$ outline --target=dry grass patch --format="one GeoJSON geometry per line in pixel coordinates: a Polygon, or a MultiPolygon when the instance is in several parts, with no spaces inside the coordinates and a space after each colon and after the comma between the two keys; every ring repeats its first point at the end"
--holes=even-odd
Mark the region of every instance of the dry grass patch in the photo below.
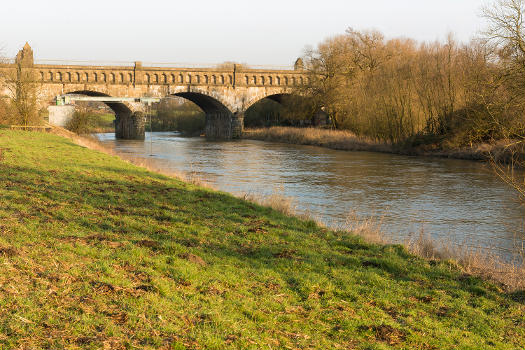
{"type": "Polygon", "coordinates": [[[359,151],[368,151],[391,152],[393,148],[389,145],[376,142],[371,139],[363,137],[359,137],[348,131],[313,128],[277,127],[272,127],[268,128],[248,129],[244,132],[243,138],[295,144],[309,145],[325,147],[338,150],[359,151]]]}

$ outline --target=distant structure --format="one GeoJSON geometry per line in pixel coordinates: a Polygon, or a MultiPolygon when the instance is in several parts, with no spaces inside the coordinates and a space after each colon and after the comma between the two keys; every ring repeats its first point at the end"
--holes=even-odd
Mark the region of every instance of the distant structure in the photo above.
{"type": "MultiPolygon", "coordinates": [[[[27,42],[16,56],[16,62],[32,69],[36,80],[40,83],[44,101],[51,105],[63,100],[63,95],[80,95],[98,97],[99,101],[105,102],[116,114],[116,136],[120,138],[133,139],[144,139],[143,100],[154,98],[158,99],[170,96],[180,96],[197,104],[206,113],[206,122],[205,133],[208,138],[231,139],[241,137],[244,125],[244,112],[255,103],[265,97],[280,102],[283,96],[291,93],[294,86],[303,84],[309,79],[304,69],[303,61],[299,58],[295,63],[294,70],[249,69],[234,64],[231,68],[186,68],[146,67],[140,62],[135,62],[133,66],[58,65],[34,64],[33,51],[27,42]]],[[[62,123],[72,111],[64,112],[63,106],[50,107],[50,121],[54,121],[54,115],[59,115],[62,123]]]]}
{"type": "Polygon", "coordinates": [[[302,59],[300,58],[298,58],[295,63],[294,66],[294,70],[299,71],[305,70],[304,69],[304,64],[302,59]]]}
{"type": "Polygon", "coordinates": [[[34,63],[33,51],[28,43],[29,42],[26,42],[22,50],[20,50],[16,56],[15,61],[15,63],[19,64],[25,67],[32,67],[34,63]]]}

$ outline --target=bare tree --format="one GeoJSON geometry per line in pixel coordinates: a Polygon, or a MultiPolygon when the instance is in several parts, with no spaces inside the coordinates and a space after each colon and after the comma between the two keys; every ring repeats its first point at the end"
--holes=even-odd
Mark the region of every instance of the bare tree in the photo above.
{"type": "Polygon", "coordinates": [[[525,133],[524,111],[525,107],[523,36],[523,6],[520,0],[498,0],[496,4],[485,11],[490,24],[485,40],[474,40],[467,44],[457,42],[450,34],[445,42],[425,43],[421,44],[409,39],[387,39],[380,32],[348,29],[345,34],[335,36],[320,43],[316,50],[307,50],[304,60],[308,78],[305,83],[298,87],[299,95],[306,96],[316,110],[322,107],[329,115],[334,128],[349,130],[359,135],[404,147],[419,147],[433,149],[471,148],[475,152],[478,145],[485,143],[494,144],[504,139],[522,140],[525,133]]]}
{"type": "Polygon", "coordinates": [[[518,113],[519,119],[513,124],[519,127],[504,127],[505,135],[509,140],[506,150],[509,155],[505,160],[511,164],[504,165],[500,159],[493,157],[492,161],[495,169],[500,177],[517,191],[521,199],[525,202],[525,180],[513,170],[515,166],[525,168],[525,136],[523,130],[525,123],[525,27],[524,23],[525,7],[523,0],[497,0],[493,5],[483,9],[483,17],[490,23],[484,34],[486,40],[494,46],[498,61],[502,65],[501,80],[505,87],[507,92],[505,103],[506,113],[518,113]]]}
{"type": "Polygon", "coordinates": [[[4,110],[4,122],[26,126],[40,124],[41,120],[38,109],[38,97],[39,87],[34,75],[33,64],[33,54],[31,49],[27,43],[24,47],[18,54],[14,63],[5,62],[0,68],[0,80],[4,97],[2,103],[4,110]]]}
{"type": "Polygon", "coordinates": [[[8,93],[7,110],[11,123],[14,123],[26,126],[39,124],[41,120],[39,116],[37,100],[38,94],[38,87],[35,81],[32,68],[25,67],[20,63],[15,63],[14,67],[6,71],[5,85],[8,93]]]}
{"type": "Polygon", "coordinates": [[[497,0],[494,4],[483,9],[483,17],[490,23],[484,34],[487,39],[505,51],[504,55],[509,56],[518,64],[525,68],[525,31],[524,24],[525,6],[523,0],[497,0]]]}

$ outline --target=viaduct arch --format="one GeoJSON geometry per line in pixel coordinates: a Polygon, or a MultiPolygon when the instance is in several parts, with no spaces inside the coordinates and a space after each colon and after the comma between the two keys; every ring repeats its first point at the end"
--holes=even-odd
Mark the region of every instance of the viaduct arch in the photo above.
{"type": "MultiPolygon", "coordinates": [[[[244,125],[244,112],[257,101],[267,97],[280,102],[282,96],[291,93],[295,86],[303,84],[310,78],[303,68],[302,60],[298,59],[293,70],[257,69],[245,68],[234,64],[230,67],[202,68],[167,67],[155,67],[145,66],[139,61],[130,66],[61,65],[35,64],[31,47],[27,43],[17,55],[15,62],[31,70],[34,78],[40,86],[44,101],[51,101],[58,96],[73,93],[79,93],[91,96],[107,96],[132,99],[149,98],[162,98],[168,96],[180,96],[197,104],[206,113],[206,137],[229,139],[241,137],[244,125]]],[[[120,102],[106,102],[116,115],[116,136],[120,138],[133,139],[144,139],[144,119],[141,115],[143,108],[140,103],[120,102]]]]}

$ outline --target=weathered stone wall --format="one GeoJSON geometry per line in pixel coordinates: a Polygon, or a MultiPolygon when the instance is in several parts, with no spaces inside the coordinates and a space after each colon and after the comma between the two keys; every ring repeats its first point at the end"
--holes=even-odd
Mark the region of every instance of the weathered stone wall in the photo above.
{"type": "Polygon", "coordinates": [[[135,113],[117,115],[115,122],[115,133],[116,137],[120,139],[141,140],[145,140],[145,117],[144,113],[140,112],[133,112],[135,113]]]}
{"type": "Polygon", "coordinates": [[[212,112],[206,114],[205,134],[207,138],[214,139],[232,139],[232,128],[231,130],[232,114],[229,112],[224,113],[218,112],[212,112]]]}
{"type": "Polygon", "coordinates": [[[195,69],[191,68],[176,68],[144,67],[138,62],[133,66],[84,66],[70,65],[66,66],[56,65],[34,65],[37,79],[44,83],[58,83],[67,84],[71,83],[84,84],[95,84],[150,85],[182,85],[205,86],[232,86],[236,87],[243,86],[272,86],[289,87],[304,83],[307,78],[302,70],[259,70],[255,69],[231,70],[208,68],[195,69]]]}
{"type": "MultiPolygon", "coordinates": [[[[44,104],[51,104],[56,96],[71,93],[78,93],[99,96],[124,97],[138,98],[143,97],[155,97],[162,98],[172,95],[181,96],[189,99],[201,107],[207,115],[206,135],[216,138],[232,138],[239,137],[243,129],[243,114],[251,105],[264,98],[277,95],[290,94],[295,86],[303,84],[309,79],[300,60],[296,61],[294,70],[278,70],[248,69],[235,65],[225,68],[180,68],[144,67],[140,61],[131,66],[92,66],[70,65],[51,65],[33,64],[33,52],[27,43],[17,57],[17,61],[23,61],[26,66],[33,70],[33,77],[41,84],[42,100],[44,104]]],[[[137,138],[143,128],[136,118],[132,117],[134,112],[143,109],[138,106],[128,103],[107,103],[117,114],[117,135],[126,138],[137,138]]]]}
{"type": "Polygon", "coordinates": [[[55,96],[70,93],[87,91],[98,92],[108,96],[119,97],[164,97],[182,92],[193,92],[205,94],[218,100],[233,111],[240,111],[247,108],[257,101],[270,95],[290,93],[293,89],[293,85],[279,86],[265,85],[245,85],[247,84],[233,86],[228,84],[179,84],[175,83],[157,84],[144,84],[122,83],[113,84],[109,83],[93,82],[67,82],[43,81],[41,86],[44,100],[52,101],[55,96]]]}
{"type": "MultiPolygon", "coordinates": [[[[291,87],[269,86],[240,86],[226,85],[222,86],[212,85],[179,85],[175,84],[157,85],[106,84],[88,83],[81,84],[77,83],[62,83],[50,82],[41,84],[43,100],[50,104],[56,96],[71,93],[95,94],[116,97],[133,97],[137,98],[145,96],[163,98],[171,95],[187,97],[189,93],[196,98],[190,99],[201,107],[210,116],[207,120],[214,121],[219,113],[224,123],[212,123],[206,127],[206,135],[212,138],[236,138],[242,135],[244,118],[237,118],[230,123],[230,127],[236,128],[227,132],[223,126],[228,124],[221,114],[236,114],[241,116],[249,107],[258,101],[269,96],[291,93],[291,87]],[[213,99],[220,106],[215,108],[205,105],[205,98],[213,99]],[[224,113],[225,108],[230,113],[224,113]]],[[[131,111],[144,110],[143,106],[137,103],[135,104],[125,103],[131,111]]],[[[120,111],[115,111],[117,115],[120,111]]]]}
{"type": "Polygon", "coordinates": [[[244,130],[244,114],[242,113],[235,113],[232,115],[231,124],[231,138],[236,139],[240,138],[241,137],[244,130]]]}

